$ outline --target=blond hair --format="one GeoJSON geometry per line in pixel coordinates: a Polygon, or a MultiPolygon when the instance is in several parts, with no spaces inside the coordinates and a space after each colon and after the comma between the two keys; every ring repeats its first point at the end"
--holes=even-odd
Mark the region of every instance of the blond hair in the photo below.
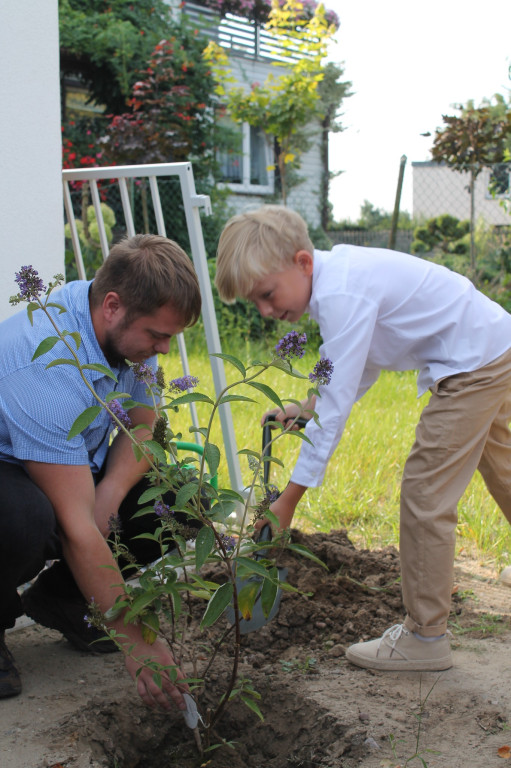
{"type": "Polygon", "coordinates": [[[313,255],[313,246],[308,234],[307,225],[300,215],[286,207],[274,205],[266,205],[259,209],[234,216],[228,221],[220,237],[217,254],[215,284],[222,300],[227,303],[233,303],[237,297],[248,298],[256,281],[269,274],[281,271],[292,263],[295,254],[302,249],[313,255]]]}

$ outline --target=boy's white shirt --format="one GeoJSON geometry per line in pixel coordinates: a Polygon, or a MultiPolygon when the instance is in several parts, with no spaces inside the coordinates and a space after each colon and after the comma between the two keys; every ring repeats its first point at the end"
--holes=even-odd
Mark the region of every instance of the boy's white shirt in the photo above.
{"type": "Polygon", "coordinates": [[[310,421],[305,429],[314,446],[303,443],[291,480],[299,485],[314,487],[321,484],[329,460],[341,437],[352,406],[377,379],[381,370],[418,370],[418,393],[419,397],[438,380],[458,373],[476,370],[497,358],[511,347],[511,315],[478,291],[468,279],[443,267],[413,256],[389,250],[340,245],[329,252],[314,251],[314,270],[309,315],[318,322],[323,342],[319,352],[335,364],[331,384],[320,388],[321,397],[317,399],[316,408],[322,428],[310,421]]]}

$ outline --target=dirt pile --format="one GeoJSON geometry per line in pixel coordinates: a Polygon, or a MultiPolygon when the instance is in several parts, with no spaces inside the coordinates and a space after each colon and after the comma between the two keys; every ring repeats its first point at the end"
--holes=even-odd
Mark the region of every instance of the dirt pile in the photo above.
{"type": "MultiPolygon", "coordinates": [[[[306,558],[285,552],[278,563],[288,568],[287,580],[305,594],[284,592],[278,617],[259,631],[243,636],[240,678],[249,678],[262,698],[258,701],[264,722],[238,700],[229,707],[214,736],[217,748],[199,757],[193,734],[176,711],[167,717],[147,710],[139,700],[118,656],[102,657],[76,653],[55,633],[34,625],[7,637],[23,673],[24,693],[17,699],[0,702],[0,764],[15,768],[172,768],[300,768],[393,768],[404,764],[421,765],[417,752],[429,768],[485,768],[498,761],[498,748],[510,742],[511,668],[509,607],[511,590],[495,581],[494,575],[468,559],[458,562],[452,609],[454,668],[443,673],[383,673],[357,669],[346,662],[343,651],[347,645],[382,633],[388,627],[402,620],[398,554],[394,548],[372,551],[355,549],[344,531],[306,536],[294,530],[293,541],[303,545],[326,564],[327,569],[306,558]]],[[[204,717],[226,686],[231,662],[228,652],[218,655],[206,691],[197,698],[204,717]]],[[[223,625],[202,635],[204,665],[217,633],[228,625],[223,625]]]]}

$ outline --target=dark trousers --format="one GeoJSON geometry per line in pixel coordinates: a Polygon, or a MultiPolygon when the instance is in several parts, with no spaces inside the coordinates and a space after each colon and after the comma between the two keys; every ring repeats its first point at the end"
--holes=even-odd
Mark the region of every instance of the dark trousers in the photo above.
{"type": "MultiPolygon", "coordinates": [[[[31,580],[41,572],[48,560],[57,560],[52,566],[41,573],[40,578],[48,590],[57,595],[72,598],[81,596],[70,570],[62,557],[62,552],[55,515],[51,504],[47,497],[29,477],[22,467],[5,462],[0,462],[0,631],[13,626],[17,617],[23,614],[22,604],[16,588],[31,580]]],[[[139,565],[145,565],[157,559],[162,554],[158,543],[147,539],[133,539],[140,533],[153,532],[161,522],[156,515],[148,514],[133,518],[133,514],[139,509],[138,499],[149,484],[144,478],[127,494],[119,510],[121,531],[119,535],[121,541],[130,551],[139,565]]],[[[173,505],[174,495],[169,492],[164,497],[165,503],[173,505]]],[[[185,517],[177,514],[175,518],[185,517]]]]}

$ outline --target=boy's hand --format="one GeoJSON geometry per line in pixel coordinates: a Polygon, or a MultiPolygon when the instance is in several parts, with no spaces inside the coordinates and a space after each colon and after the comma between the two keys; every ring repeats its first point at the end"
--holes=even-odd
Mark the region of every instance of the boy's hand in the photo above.
{"type": "MultiPolygon", "coordinates": [[[[295,510],[297,505],[307,488],[290,481],[285,489],[279,497],[271,504],[270,509],[272,513],[278,517],[279,521],[279,527],[272,526],[273,530],[278,532],[290,527],[295,510]]],[[[267,523],[270,522],[266,519],[261,519],[254,525],[256,532],[267,523]]]]}
{"type": "MultiPolygon", "coordinates": [[[[269,417],[283,424],[290,420],[294,420],[298,417],[303,417],[309,419],[311,415],[305,415],[300,407],[295,404],[288,404],[284,411],[280,409],[274,409],[265,413],[261,420],[261,426],[264,426],[265,422],[269,417]]],[[[300,427],[295,423],[292,428],[294,430],[298,430],[300,427]]]]}

